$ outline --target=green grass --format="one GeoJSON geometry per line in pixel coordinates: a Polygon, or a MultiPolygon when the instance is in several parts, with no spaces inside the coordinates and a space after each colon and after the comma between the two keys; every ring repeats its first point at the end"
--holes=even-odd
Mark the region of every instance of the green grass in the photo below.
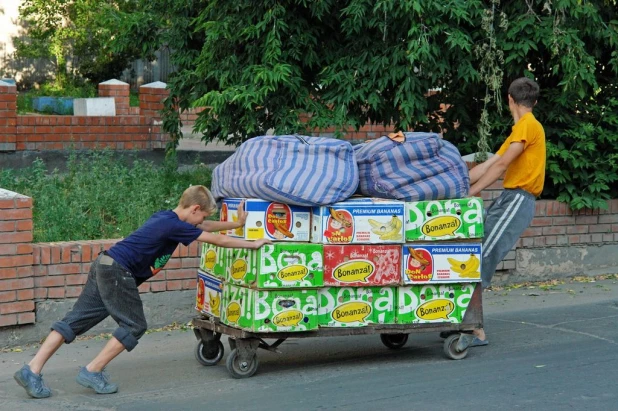
{"type": "Polygon", "coordinates": [[[41,96],[58,97],[88,98],[97,96],[97,88],[95,85],[75,80],[61,87],[54,83],[44,83],[37,89],[33,89],[26,91],[19,91],[17,98],[17,113],[20,114],[35,112],[32,106],[32,98],[41,96]]]}
{"type": "Polygon", "coordinates": [[[48,174],[43,160],[36,159],[30,168],[17,170],[6,169],[0,170],[0,187],[32,197],[33,204],[34,242],[45,242],[124,238],[140,226],[155,211],[175,208],[183,191],[192,184],[210,186],[211,170],[202,166],[192,167],[185,171],[178,171],[176,157],[170,156],[162,167],[149,162],[130,157],[128,162],[112,158],[112,151],[104,150],[78,154],[73,152],[68,160],[66,173],[53,172],[48,174]]]}

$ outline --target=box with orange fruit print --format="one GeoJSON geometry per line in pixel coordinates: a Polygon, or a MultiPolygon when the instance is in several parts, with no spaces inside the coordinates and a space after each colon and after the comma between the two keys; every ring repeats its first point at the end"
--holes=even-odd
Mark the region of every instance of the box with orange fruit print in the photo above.
{"type": "Polygon", "coordinates": [[[198,269],[196,300],[196,310],[204,314],[219,318],[222,298],[222,293],[223,285],[222,281],[198,269]]]}
{"type": "MultiPolygon", "coordinates": [[[[309,207],[305,207],[271,202],[258,199],[245,199],[245,210],[248,214],[244,227],[227,230],[221,233],[234,237],[243,238],[247,240],[268,239],[275,241],[309,242],[310,233],[311,211],[309,207]]],[[[234,222],[238,220],[237,210],[242,199],[238,198],[229,198],[223,200],[220,212],[220,221],[234,222]]]]}
{"type": "Polygon", "coordinates": [[[373,198],[353,198],[327,206],[312,207],[312,219],[311,242],[327,244],[397,244],[403,243],[403,236],[404,202],[398,201],[373,198]]]}
{"type": "Polygon", "coordinates": [[[481,280],[480,276],[482,252],[482,247],[480,243],[436,243],[411,243],[403,245],[402,260],[402,278],[404,284],[441,283],[466,282],[477,282],[481,280]]]}

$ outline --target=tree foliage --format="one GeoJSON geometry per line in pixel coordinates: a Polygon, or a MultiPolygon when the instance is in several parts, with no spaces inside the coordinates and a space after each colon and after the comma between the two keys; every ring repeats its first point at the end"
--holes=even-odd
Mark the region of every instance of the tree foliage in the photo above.
{"type": "MultiPolygon", "coordinates": [[[[157,0],[141,4],[148,13],[124,17],[142,32],[127,28],[124,38],[136,40],[147,49],[164,44],[171,48],[177,71],[170,82],[171,95],[167,103],[164,128],[178,138],[178,111],[194,106],[209,107],[199,115],[196,127],[208,141],[218,139],[235,145],[271,129],[280,134],[333,127],[338,131],[371,123],[393,124],[399,130],[444,130],[446,138],[456,143],[462,152],[476,152],[480,134],[484,135],[489,148],[495,150],[509,133],[513,122],[503,102],[511,80],[524,75],[536,79],[543,93],[534,112],[545,128],[548,141],[548,184],[543,196],[553,196],[577,209],[602,207],[610,196],[617,197],[618,159],[615,147],[618,142],[617,82],[618,62],[618,24],[616,0],[456,0],[434,1],[410,0],[237,1],[199,0],[180,2],[157,0]]],[[[119,35],[117,50],[123,50],[119,35]]]]}
{"type": "Polygon", "coordinates": [[[140,54],[137,46],[126,47],[121,51],[110,49],[110,41],[115,33],[115,25],[104,19],[115,11],[131,12],[137,4],[130,0],[112,0],[105,2],[97,0],[23,0],[19,8],[20,20],[24,26],[26,36],[13,39],[19,56],[23,57],[52,59],[56,66],[56,82],[61,86],[65,84],[68,75],[72,73],[80,75],[96,83],[118,77],[133,59],[140,54]],[[67,62],[69,58],[76,63],[76,67],[68,67],[67,62]]]}

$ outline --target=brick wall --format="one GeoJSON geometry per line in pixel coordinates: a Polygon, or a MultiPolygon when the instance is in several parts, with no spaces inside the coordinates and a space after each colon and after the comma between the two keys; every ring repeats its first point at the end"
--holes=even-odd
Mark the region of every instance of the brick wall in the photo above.
{"type": "Polygon", "coordinates": [[[0,189],[0,326],[34,323],[35,319],[34,285],[33,276],[32,214],[32,199],[23,195],[0,189]]]}
{"type": "MultiPolygon", "coordinates": [[[[81,292],[87,278],[91,263],[95,260],[100,252],[109,249],[117,240],[99,240],[97,241],[83,241],[33,244],[34,297],[37,301],[70,298],[76,298],[81,292]]],[[[180,245],[162,271],[139,287],[141,293],[158,292],[176,290],[195,290],[196,278],[196,271],[199,265],[199,256],[198,243],[194,243],[187,247],[180,245]]]]}
{"type": "Polygon", "coordinates": [[[99,85],[99,96],[114,97],[117,116],[72,116],[50,115],[16,115],[16,101],[17,95],[15,86],[0,84],[0,151],[90,149],[107,147],[116,150],[124,150],[135,149],[144,150],[163,149],[169,141],[167,135],[161,132],[161,122],[159,110],[163,107],[162,101],[169,93],[164,82],[151,83],[140,87],[140,107],[129,107],[129,85],[116,80],[110,80],[99,85]]]}

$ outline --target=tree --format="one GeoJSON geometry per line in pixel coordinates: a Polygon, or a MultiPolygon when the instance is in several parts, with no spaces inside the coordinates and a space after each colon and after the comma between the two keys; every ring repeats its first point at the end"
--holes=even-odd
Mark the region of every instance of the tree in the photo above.
{"type": "Polygon", "coordinates": [[[524,75],[537,79],[543,93],[535,112],[545,127],[548,140],[548,194],[568,203],[574,208],[603,206],[607,198],[617,195],[618,161],[615,146],[618,141],[618,128],[616,76],[618,69],[618,25],[615,0],[506,0],[394,1],[390,0],[306,1],[200,1],[174,2],[156,0],[148,6],[151,13],[162,17],[136,37],[150,48],[165,43],[174,51],[172,59],[177,69],[169,82],[170,92],[163,127],[178,139],[178,111],[194,106],[206,106],[195,125],[207,141],[218,139],[235,145],[271,129],[280,134],[333,127],[338,131],[371,123],[392,124],[401,130],[444,130],[446,138],[456,143],[463,152],[476,152],[480,134],[492,151],[509,134],[512,121],[502,101],[511,80],[524,75]],[[440,116],[433,115],[445,104],[447,108],[440,116]]]}
{"type": "Polygon", "coordinates": [[[26,38],[13,38],[19,56],[23,57],[52,59],[56,67],[56,83],[62,87],[66,82],[68,73],[67,59],[71,57],[78,63],[73,69],[79,74],[95,83],[119,76],[138,53],[136,47],[127,47],[121,52],[112,52],[107,45],[114,34],[114,26],[105,24],[103,17],[109,14],[108,9],[116,9],[129,12],[134,8],[136,3],[132,1],[114,0],[103,2],[99,0],[24,0],[19,9],[19,15],[26,29],[26,38]]]}

